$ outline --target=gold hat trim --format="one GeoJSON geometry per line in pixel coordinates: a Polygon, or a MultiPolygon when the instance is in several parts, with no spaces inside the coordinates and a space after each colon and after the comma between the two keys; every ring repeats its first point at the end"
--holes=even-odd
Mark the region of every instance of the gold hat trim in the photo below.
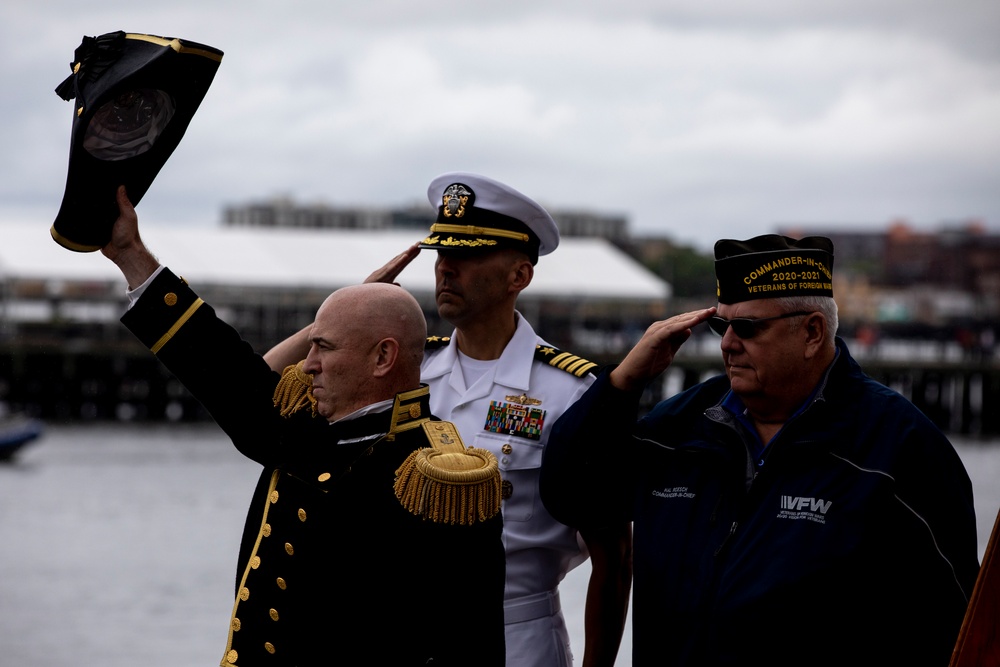
{"type": "Polygon", "coordinates": [[[479,238],[475,239],[456,239],[450,236],[447,239],[441,240],[440,236],[432,236],[424,239],[420,244],[425,246],[439,245],[452,247],[457,246],[469,247],[494,246],[498,244],[497,240],[479,238]]]}
{"type": "Polygon", "coordinates": [[[473,236],[480,235],[493,236],[503,238],[508,238],[525,242],[529,241],[529,234],[498,228],[481,227],[470,225],[455,225],[439,223],[433,223],[430,229],[431,233],[467,234],[473,236]]]}
{"type": "MultiPolygon", "coordinates": [[[[93,252],[102,248],[104,246],[96,245],[91,245],[81,244],[66,238],[57,231],[54,224],[50,229],[50,234],[55,241],[66,248],[79,252],[93,252]]],[[[79,108],[79,113],[82,113],[82,107],[79,108]]]]}
{"type": "Polygon", "coordinates": [[[132,33],[126,33],[126,39],[130,39],[149,42],[161,46],[166,46],[172,48],[175,52],[196,55],[208,58],[217,62],[221,62],[222,58],[221,54],[212,51],[186,46],[179,38],[169,39],[152,35],[132,33]]]}

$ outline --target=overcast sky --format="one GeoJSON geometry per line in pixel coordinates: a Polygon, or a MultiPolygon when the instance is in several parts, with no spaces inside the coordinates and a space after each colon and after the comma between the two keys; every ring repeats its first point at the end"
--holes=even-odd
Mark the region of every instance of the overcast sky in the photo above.
{"type": "Polygon", "coordinates": [[[0,146],[0,221],[33,222],[46,234],[64,189],[72,106],[54,95],[82,38],[120,29],[184,38],[226,51],[219,72],[185,137],[139,206],[141,224],[219,224],[223,206],[283,196],[307,203],[392,205],[422,202],[430,179],[443,171],[472,170],[507,182],[548,206],[627,214],[634,233],[662,236],[708,248],[719,237],[745,238],[789,224],[879,230],[898,218],[927,229],[975,219],[1000,233],[1000,3],[996,0],[669,0],[452,2],[445,0],[294,0],[221,4],[209,0],[154,2],[7,1],[0,11],[0,146]]]}

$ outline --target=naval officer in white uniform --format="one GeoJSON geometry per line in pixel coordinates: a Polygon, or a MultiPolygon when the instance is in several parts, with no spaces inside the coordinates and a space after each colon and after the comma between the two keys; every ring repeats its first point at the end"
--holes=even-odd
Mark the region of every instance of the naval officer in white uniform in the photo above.
{"type": "Polygon", "coordinates": [[[572,662],[567,630],[559,606],[558,585],[568,571],[586,559],[588,550],[593,556],[593,570],[588,597],[584,666],[612,665],[621,639],[631,579],[629,528],[579,539],[577,531],[555,520],[541,503],[538,488],[542,452],[554,421],[593,383],[592,363],[556,349],[540,338],[515,307],[517,296],[530,284],[538,257],[556,250],[560,237],[554,220],[539,204],[505,184],[471,173],[448,173],[435,178],[428,188],[429,201],[439,214],[421,248],[437,250],[435,294],[439,315],[456,328],[448,339],[429,340],[420,378],[430,387],[432,413],[456,424],[466,445],[489,449],[499,459],[504,493],[503,510],[506,563],[505,617],[508,666],[569,666],[572,662]]]}

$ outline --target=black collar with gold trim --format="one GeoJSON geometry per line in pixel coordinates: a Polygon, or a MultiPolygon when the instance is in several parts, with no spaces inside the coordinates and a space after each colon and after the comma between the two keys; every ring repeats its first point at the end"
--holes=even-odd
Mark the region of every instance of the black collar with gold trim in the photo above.
{"type": "Polygon", "coordinates": [[[430,392],[428,385],[421,385],[419,388],[397,394],[394,401],[389,431],[387,439],[394,439],[395,434],[416,428],[430,419],[431,413],[429,405],[430,392]]]}

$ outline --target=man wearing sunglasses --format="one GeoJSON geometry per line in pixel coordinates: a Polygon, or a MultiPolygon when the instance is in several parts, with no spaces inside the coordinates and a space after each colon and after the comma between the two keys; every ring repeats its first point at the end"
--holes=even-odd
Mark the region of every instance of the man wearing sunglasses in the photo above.
{"type": "Polygon", "coordinates": [[[832,292],[833,245],[827,238],[766,235],[745,241],[723,240],[715,245],[719,305],[654,323],[619,366],[601,375],[587,393],[556,424],[542,465],[541,494],[550,513],[572,526],[599,526],[624,518],[634,520],[633,665],[747,664],[752,657],[767,665],[826,665],[865,664],[946,665],[978,572],[975,520],[970,480],[947,438],[910,401],[865,376],[837,334],[838,319],[832,292]],[[659,404],[636,423],[639,396],[646,384],[669,366],[680,347],[701,322],[720,334],[724,373],[659,404]]]}

